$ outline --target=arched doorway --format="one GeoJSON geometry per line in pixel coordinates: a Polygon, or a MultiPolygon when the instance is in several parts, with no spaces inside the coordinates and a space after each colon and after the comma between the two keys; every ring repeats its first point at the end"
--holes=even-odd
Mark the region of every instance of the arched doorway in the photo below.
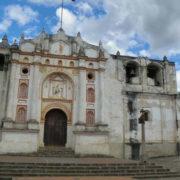
{"type": "Polygon", "coordinates": [[[48,112],[47,113],[45,117],[44,132],[44,144],[45,146],[52,145],[65,146],[67,138],[67,117],[65,113],[61,110],[57,109],[53,109],[48,112]]]}

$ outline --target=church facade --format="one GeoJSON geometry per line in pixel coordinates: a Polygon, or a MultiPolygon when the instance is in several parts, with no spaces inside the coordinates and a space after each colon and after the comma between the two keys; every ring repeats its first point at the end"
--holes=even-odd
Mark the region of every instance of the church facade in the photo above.
{"type": "Polygon", "coordinates": [[[177,153],[177,145],[179,145],[179,138],[180,102],[177,93],[175,63],[168,61],[165,56],[162,61],[150,59],[146,57],[137,57],[123,56],[118,52],[114,55],[108,53],[103,47],[101,42],[96,46],[84,41],[79,33],[74,37],[66,35],[62,28],[56,34],[50,35],[43,30],[38,36],[33,39],[27,39],[22,35],[18,44],[15,42],[10,46],[6,34],[2,39],[0,46],[0,100],[1,104],[0,113],[0,153],[21,153],[36,152],[39,147],[50,146],[63,146],[72,148],[78,154],[90,154],[107,155],[129,159],[136,159],[141,155],[142,139],[142,126],[139,120],[142,110],[146,112],[147,115],[145,123],[145,155],[149,157],[153,156],[174,155],[177,153]]]}

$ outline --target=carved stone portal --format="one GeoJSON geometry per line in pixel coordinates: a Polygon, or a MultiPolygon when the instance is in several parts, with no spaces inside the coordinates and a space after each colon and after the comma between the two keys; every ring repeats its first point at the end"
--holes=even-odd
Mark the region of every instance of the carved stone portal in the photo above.
{"type": "Polygon", "coordinates": [[[73,95],[72,93],[73,87],[72,83],[68,77],[69,76],[63,75],[65,74],[61,74],[55,73],[57,74],[53,74],[48,77],[43,84],[43,88],[42,92],[43,98],[50,98],[61,99],[72,100],[73,95]]]}

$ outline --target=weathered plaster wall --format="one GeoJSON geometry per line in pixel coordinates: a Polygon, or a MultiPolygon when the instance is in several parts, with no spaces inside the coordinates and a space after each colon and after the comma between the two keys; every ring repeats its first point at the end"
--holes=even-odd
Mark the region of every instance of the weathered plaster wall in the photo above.
{"type": "Polygon", "coordinates": [[[10,153],[21,153],[36,152],[38,148],[37,143],[38,138],[37,137],[37,132],[27,132],[23,130],[16,131],[10,130],[4,131],[3,129],[1,137],[2,135],[2,140],[0,143],[0,152],[1,154],[10,153]]]}

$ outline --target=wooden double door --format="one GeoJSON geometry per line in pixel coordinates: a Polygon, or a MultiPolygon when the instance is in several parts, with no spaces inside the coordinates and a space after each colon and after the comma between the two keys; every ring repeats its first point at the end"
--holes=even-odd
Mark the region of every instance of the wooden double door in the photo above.
{"type": "Polygon", "coordinates": [[[58,109],[53,109],[48,112],[45,117],[44,132],[44,142],[45,146],[51,145],[60,146],[65,146],[67,139],[67,119],[66,114],[62,111],[58,109]]]}

